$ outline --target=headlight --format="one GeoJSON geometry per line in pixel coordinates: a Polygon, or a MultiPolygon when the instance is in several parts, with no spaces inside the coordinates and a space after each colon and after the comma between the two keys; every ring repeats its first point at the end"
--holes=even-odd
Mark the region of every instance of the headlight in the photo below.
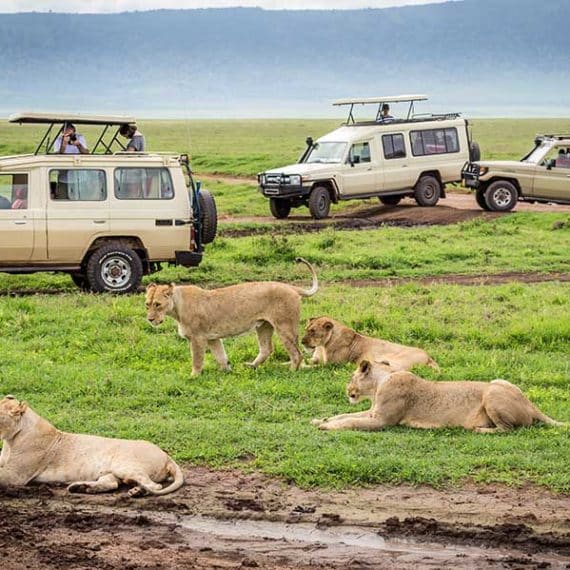
{"type": "Polygon", "coordinates": [[[479,176],[482,176],[486,174],[489,170],[489,168],[488,167],[480,166],[479,169],[479,176]]]}
{"type": "Polygon", "coordinates": [[[295,186],[301,186],[302,181],[302,177],[299,175],[290,175],[289,178],[289,184],[295,186]]]}
{"type": "Polygon", "coordinates": [[[258,177],[258,183],[261,185],[265,185],[266,181],[266,177],[265,174],[259,174],[258,177]]]}

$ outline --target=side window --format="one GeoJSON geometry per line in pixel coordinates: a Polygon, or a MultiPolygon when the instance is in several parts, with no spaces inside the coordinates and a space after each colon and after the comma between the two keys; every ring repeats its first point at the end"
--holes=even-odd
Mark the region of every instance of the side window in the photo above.
{"type": "Polygon", "coordinates": [[[404,142],[404,138],[403,134],[396,134],[392,135],[383,135],[382,140],[384,156],[387,159],[406,158],[406,152],[404,142]]]}
{"type": "Polygon", "coordinates": [[[354,144],[351,148],[349,154],[349,161],[355,164],[363,163],[367,163],[371,162],[370,146],[368,142],[354,144]]]}
{"type": "Polygon", "coordinates": [[[77,201],[101,201],[106,200],[107,196],[106,179],[105,172],[100,170],[75,169],[77,170],[51,170],[49,174],[50,196],[52,200],[77,201]]]}
{"type": "Polygon", "coordinates": [[[114,176],[114,191],[116,199],[125,200],[165,200],[172,199],[174,195],[172,180],[168,169],[164,168],[129,168],[116,168],[114,176]]]}
{"type": "Polygon", "coordinates": [[[28,209],[28,174],[0,174],[0,209],[28,209]]]}
{"type": "Polygon", "coordinates": [[[457,130],[456,128],[448,128],[444,129],[432,129],[420,131],[412,131],[410,134],[410,140],[412,148],[412,152],[414,156],[419,156],[439,154],[454,153],[459,152],[459,144],[457,130]]]}

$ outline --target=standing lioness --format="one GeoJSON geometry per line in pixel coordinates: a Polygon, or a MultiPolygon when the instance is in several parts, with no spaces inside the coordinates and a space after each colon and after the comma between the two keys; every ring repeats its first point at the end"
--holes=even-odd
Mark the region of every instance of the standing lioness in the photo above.
{"type": "Polygon", "coordinates": [[[504,380],[497,379],[489,383],[465,381],[449,382],[431,382],[405,371],[393,372],[385,363],[377,364],[362,360],[347,387],[347,396],[353,404],[365,399],[372,400],[372,407],[368,411],[338,415],[334,417],[313,421],[320,429],[329,430],[351,429],[360,430],[378,430],[388,426],[403,425],[415,428],[461,427],[481,433],[491,433],[531,425],[536,421],[551,425],[563,425],[540,412],[526,397],[519,388],[504,380]]]}
{"type": "Polygon", "coordinates": [[[300,298],[314,295],[318,289],[318,281],[313,266],[299,257],[297,261],[306,264],[312,274],[312,286],[308,291],[292,285],[276,282],[252,282],[211,290],[205,290],[195,286],[183,286],[150,284],[146,291],[147,320],[154,326],[159,326],[167,315],[177,320],[179,334],[189,340],[192,357],[192,375],[198,375],[202,371],[205,349],[209,348],[223,370],[230,370],[229,362],[222,342],[223,338],[238,335],[255,328],[258,336],[259,353],[251,365],[256,367],[263,363],[273,351],[272,338],[275,329],[290,357],[291,370],[298,369],[303,359],[298,345],[298,331],[300,319],[300,298]]]}
{"type": "Polygon", "coordinates": [[[350,362],[357,364],[363,360],[377,361],[388,360],[392,370],[407,370],[417,365],[426,365],[439,370],[438,365],[424,350],[366,336],[359,333],[328,316],[309,319],[302,341],[303,345],[314,350],[311,362],[315,364],[342,364],[350,362]]]}
{"type": "Polygon", "coordinates": [[[133,483],[139,486],[131,490],[132,495],[139,494],[142,489],[158,496],[170,493],[181,487],[184,481],[181,469],[165,452],[151,442],[107,438],[89,435],[61,432],[22,402],[8,395],[0,403],[0,438],[4,441],[0,457],[0,485],[25,485],[30,482],[47,483],[68,483],[69,492],[101,493],[117,489],[120,483],[133,483]],[[167,488],[159,485],[170,478],[174,480],[167,488]]]}

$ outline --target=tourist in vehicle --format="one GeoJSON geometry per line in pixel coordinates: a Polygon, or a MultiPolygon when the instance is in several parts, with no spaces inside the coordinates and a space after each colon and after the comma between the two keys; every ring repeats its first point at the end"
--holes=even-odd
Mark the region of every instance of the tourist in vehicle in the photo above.
{"type": "Polygon", "coordinates": [[[384,103],[381,110],[381,114],[377,122],[382,123],[386,123],[394,121],[394,117],[390,114],[390,108],[389,104],[385,103],[384,103]]]}
{"type": "Polygon", "coordinates": [[[76,133],[76,127],[71,123],[65,123],[62,134],[56,138],[53,148],[55,153],[66,154],[89,154],[89,152],[86,141],[83,135],[76,133]]]}
{"type": "Polygon", "coordinates": [[[144,152],[145,148],[145,140],[143,134],[140,132],[135,124],[123,124],[119,130],[119,134],[130,140],[127,144],[126,149],[127,152],[144,152]]]}

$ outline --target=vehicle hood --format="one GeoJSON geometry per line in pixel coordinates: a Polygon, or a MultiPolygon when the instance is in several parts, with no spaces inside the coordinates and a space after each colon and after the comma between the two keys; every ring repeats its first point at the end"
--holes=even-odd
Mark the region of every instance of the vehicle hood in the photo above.
{"type": "Polygon", "coordinates": [[[327,164],[317,163],[298,163],[265,171],[263,174],[285,174],[289,175],[298,174],[305,177],[316,177],[326,173],[330,177],[331,171],[335,170],[341,165],[338,163],[331,163],[327,164]]]}
{"type": "Polygon", "coordinates": [[[498,170],[505,171],[519,171],[522,169],[534,168],[536,166],[535,164],[518,161],[477,161],[476,164],[487,168],[494,171],[498,170]]]}

